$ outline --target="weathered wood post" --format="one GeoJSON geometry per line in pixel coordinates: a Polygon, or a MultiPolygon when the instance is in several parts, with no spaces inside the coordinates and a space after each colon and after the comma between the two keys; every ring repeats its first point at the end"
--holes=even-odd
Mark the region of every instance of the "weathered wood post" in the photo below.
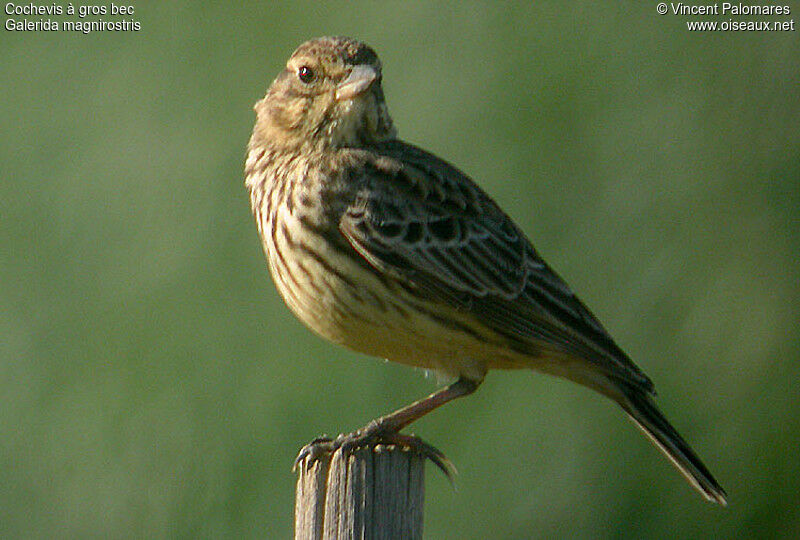
{"type": "Polygon", "coordinates": [[[340,450],[309,463],[307,458],[298,465],[299,474],[296,490],[295,519],[295,540],[340,540],[344,539],[413,540],[422,539],[424,492],[424,473],[425,457],[417,452],[401,446],[380,444],[357,449],[345,455],[340,450]]]}

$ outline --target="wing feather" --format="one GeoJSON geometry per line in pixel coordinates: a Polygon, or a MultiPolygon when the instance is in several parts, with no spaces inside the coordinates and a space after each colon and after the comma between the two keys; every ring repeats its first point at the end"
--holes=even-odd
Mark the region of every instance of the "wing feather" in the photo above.
{"type": "Polygon", "coordinates": [[[345,211],[340,222],[340,231],[363,257],[379,270],[387,272],[430,297],[472,314],[482,323],[534,351],[545,344],[594,363],[601,371],[652,392],[652,383],[614,342],[599,322],[559,277],[539,256],[525,236],[488,196],[466,176],[451,165],[413,146],[395,140],[378,148],[381,157],[370,165],[354,204],[345,211]]]}

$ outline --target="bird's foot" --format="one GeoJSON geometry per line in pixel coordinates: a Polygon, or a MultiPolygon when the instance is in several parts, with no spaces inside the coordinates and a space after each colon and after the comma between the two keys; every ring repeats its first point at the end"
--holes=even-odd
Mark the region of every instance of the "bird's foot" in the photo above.
{"type": "Polygon", "coordinates": [[[414,435],[408,435],[389,430],[377,421],[373,421],[363,428],[348,434],[341,434],[334,439],[327,437],[320,437],[312,441],[301,449],[294,461],[293,470],[302,464],[308,466],[321,459],[338,451],[348,454],[359,448],[368,447],[373,448],[378,445],[394,445],[414,452],[432,461],[447,477],[452,483],[456,468],[443,453],[433,446],[414,435]]]}

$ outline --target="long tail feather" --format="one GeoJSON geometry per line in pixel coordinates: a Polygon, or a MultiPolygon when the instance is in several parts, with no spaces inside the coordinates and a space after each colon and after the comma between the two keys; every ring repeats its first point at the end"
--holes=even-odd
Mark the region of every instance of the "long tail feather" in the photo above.
{"type": "Polygon", "coordinates": [[[707,468],[654,404],[652,398],[642,390],[625,385],[622,389],[625,399],[619,403],[637,425],[671,461],[690,483],[695,488],[708,500],[724,506],[727,504],[727,496],[724,490],[717,482],[707,468]]]}

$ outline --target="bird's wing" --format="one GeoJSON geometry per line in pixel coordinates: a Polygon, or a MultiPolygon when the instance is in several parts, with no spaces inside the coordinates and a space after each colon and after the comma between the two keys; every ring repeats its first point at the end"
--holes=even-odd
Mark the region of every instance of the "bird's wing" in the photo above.
{"type": "Polygon", "coordinates": [[[607,374],[651,391],[652,383],[613,341],[599,322],[539,256],[524,235],[491,199],[473,182],[454,167],[430,154],[405,143],[393,142],[379,148],[380,157],[367,163],[363,186],[341,219],[339,229],[351,244],[370,264],[430,298],[471,313],[482,323],[523,346],[546,344],[564,352],[590,361],[607,374]]]}

